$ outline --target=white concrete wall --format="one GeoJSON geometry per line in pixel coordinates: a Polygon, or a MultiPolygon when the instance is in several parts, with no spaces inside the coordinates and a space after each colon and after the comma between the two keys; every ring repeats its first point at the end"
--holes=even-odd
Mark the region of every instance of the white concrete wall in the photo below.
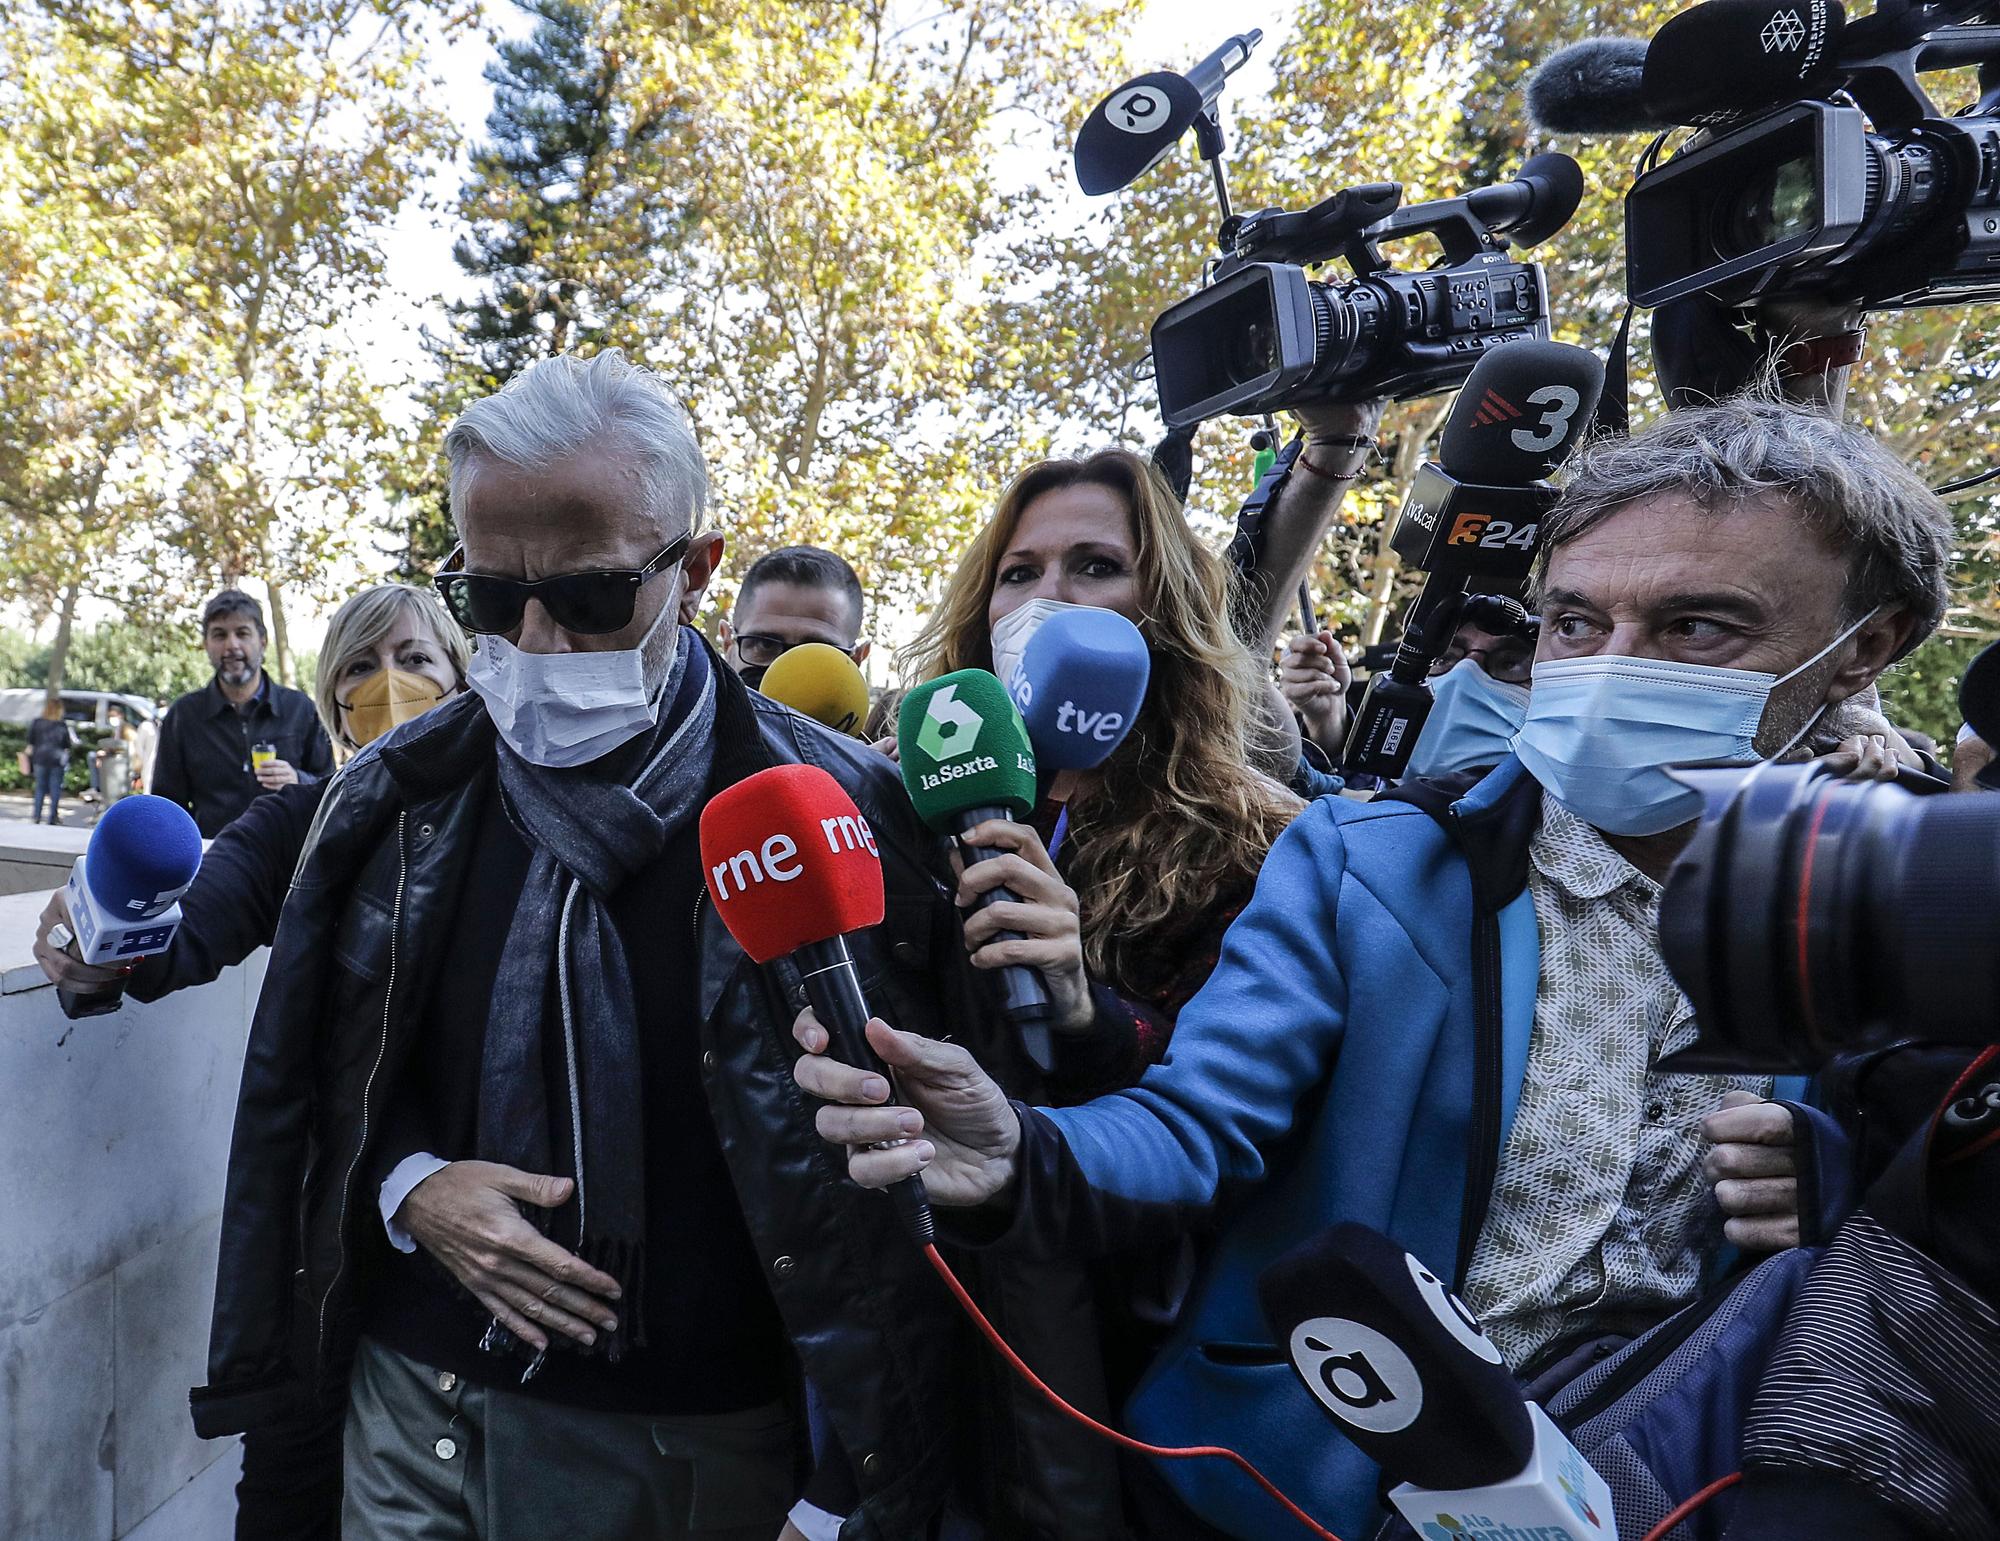
{"type": "Polygon", "coordinates": [[[0,896],[0,1439],[0,1536],[9,1541],[218,1541],[231,1533],[234,1441],[198,1441],[188,1416],[187,1388],[202,1381],[226,1158],[249,1018],[262,980],[264,953],[210,985],[146,1007],[130,1001],[115,1015],[70,1022],[31,959],[30,947],[45,892],[0,896]]]}
{"type": "MultiPolygon", "coordinates": [[[[11,821],[0,824],[0,896],[32,892],[43,893],[66,883],[77,857],[85,851],[90,831],[82,827],[35,825],[11,821]]],[[[0,939],[0,950],[11,964],[14,949],[11,940],[0,939]]]]}

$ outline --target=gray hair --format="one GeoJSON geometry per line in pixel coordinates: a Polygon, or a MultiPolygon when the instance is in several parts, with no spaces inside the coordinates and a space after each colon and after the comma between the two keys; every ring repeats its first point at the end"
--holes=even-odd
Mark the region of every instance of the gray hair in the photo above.
{"type": "Polygon", "coordinates": [[[1551,554],[1626,507],[1654,496],[1680,493],[1711,514],[1738,500],[1772,496],[1798,511],[1806,525],[1849,559],[1849,583],[1843,599],[1842,620],[1850,623],[1879,608],[1901,608],[1919,622],[1898,656],[1906,654],[1937,627],[1945,611],[1954,529],[1948,508],[1910,469],[1873,438],[1818,411],[1756,393],[1671,412],[1631,437],[1602,437],[1571,461],[1561,498],[1545,521],[1536,579],[1539,588],[1551,554]]]}
{"type": "Polygon", "coordinates": [[[462,528],[467,462],[476,451],[521,468],[538,469],[600,440],[609,440],[631,451],[637,459],[645,512],[665,525],[685,513],[690,531],[701,529],[709,495],[708,470],[687,412],[656,373],[630,363],[614,348],[587,359],[565,353],[535,362],[515,375],[499,392],[472,402],[452,424],[444,440],[450,470],[449,503],[453,522],[462,528]]]}

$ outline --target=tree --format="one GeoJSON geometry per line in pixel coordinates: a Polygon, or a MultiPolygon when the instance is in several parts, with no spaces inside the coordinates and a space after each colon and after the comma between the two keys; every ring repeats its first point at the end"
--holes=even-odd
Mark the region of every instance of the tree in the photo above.
{"type": "Polygon", "coordinates": [[[961,546],[1034,439],[1033,426],[997,408],[1000,369],[987,346],[990,309],[1010,271],[1009,244],[1027,236],[1045,195],[1003,187],[997,153],[1006,140],[1053,160],[1049,140],[1079,118],[1084,96],[1118,68],[1116,36],[1134,4],[1036,0],[952,0],[918,11],[873,0],[804,7],[773,0],[727,0],[695,10],[656,2],[627,7],[618,22],[649,89],[674,98],[666,151],[676,164],[701,166],[701,199],[657,256],[664,281],[659,342],[648,357],[685,391],[702,431],[739,561],[786,541],[807,540],[841,549],[877,596],[893,605],[929,588],[944,555],[961,546]]]}
{"type": "Polygon", "coordinates": [[[62,684],[79,599],[115,589],[145,523],[159,511],[159,489],[149,474],[159,461],[174,381],[187,367],[175,256],[153,226],[130,215],[151,163],[116,99],[117,63],[69,29],[24,8],[0,15],[0,388],[0,513],[11,529],[0,558],[0,588],[58,623],[48,669],[54,688],[62,684]]]}
{"type": "Polygon", "coordinates": [[[468,230],[453,249],[456,265],[483,285],[478,299],[448,306],[449,331],[429,339],[442,376],[426,391],[409,480],[399,487],[407,547],[403,562],[406,575],[428,572],[453,542],[437,439],[439,426],[475,397],[495,391],[531,360],[569,350],[617,346],[642,355],[653,345],[661,323],[648,309],[662,287],[654,258],[700,190],[663,152],[672,97],[635,79],[631,60],[601,24],[602,7],[565,0],[521,0],[520,9],[540,19],[528,39],[503,42],[486,75],[496,99],[458,205],[468,230]]]}
{"type": "Polygon", "coordinates": [[[392,447],[382,397],[339,330],[345,313],[366,299],[384,271],[376,233],[406,200],[453,134],[441,111],[424,99],[423,49],[433,26],[451,26],[448,12],[423,0],[240,0],[205,13],[198,25],[164,24],[149,32],[145,79],[187,105],[175,167],[202,202],[179,210],[174,236],[188,248],[202,325],[202,431],[188,448],[193,468],[170,540],[192,566],[230,580],[251,572],[264,579],[269,593],[274,662],[281,678],[291,678],[286,592],[293,583],[315,589],[377,514],[376,460],[392,447]]]}

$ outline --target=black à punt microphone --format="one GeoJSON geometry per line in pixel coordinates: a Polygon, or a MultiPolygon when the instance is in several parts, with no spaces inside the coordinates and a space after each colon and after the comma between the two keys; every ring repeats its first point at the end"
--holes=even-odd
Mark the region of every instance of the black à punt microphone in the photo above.
{"type": "Polygon", "coordinates": [[[1258,1290],[1266,1319],[1307,1388],[1360,1450],[1401,1484],[1387,1496],[1419,1534],[1523,1534],[1570,1541],[1615,1541],[1617,1534],[1608,1487],[1540,1409],[1527,1402],[1497,1348],[1439,1275],[1388,1238],[1365,1226],[1343,1222],[1284,1256],[1260,1275],[1258,1290]]]}

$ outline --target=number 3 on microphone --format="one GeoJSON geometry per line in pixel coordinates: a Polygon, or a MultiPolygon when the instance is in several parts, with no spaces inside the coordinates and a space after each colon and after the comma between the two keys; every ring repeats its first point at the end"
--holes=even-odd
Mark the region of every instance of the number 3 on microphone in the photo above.
{"type": "Polygon", "coordinates": [[[1538,433],[1526,428],[1515,428],[1509,437],[1517,449],[1531,453],[1552,450],[1565,438],[1581,402],[1580,393],[1571,386],[1552,384],[1541,387],[1527,396],[1527,404],[1544,408],[1538,433]]]}

